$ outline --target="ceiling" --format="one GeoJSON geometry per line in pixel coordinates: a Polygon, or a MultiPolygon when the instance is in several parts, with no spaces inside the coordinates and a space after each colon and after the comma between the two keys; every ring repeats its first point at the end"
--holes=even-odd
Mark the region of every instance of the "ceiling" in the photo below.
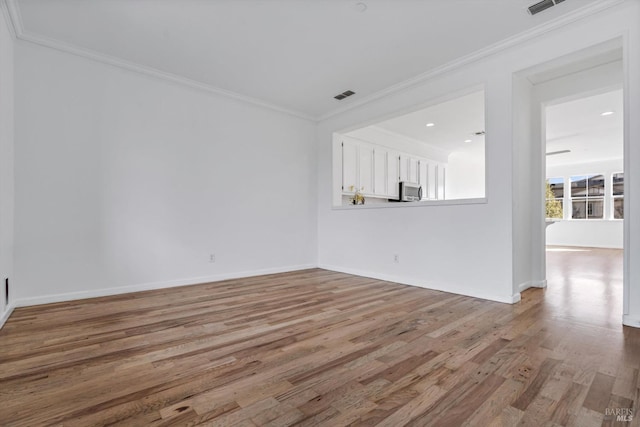
{"type": "Polygon", "coordinates": [[[566,150],[572,150],[569,153],[547,156],[547,166],[597,161],[600,160],[619,159],[623,157],[624,136],[623,132],[623,90],[612,91],[550,106],[546,108],[546,122],[547,152],[566,150]],[[607,111],[614,112],[610,115],[604,116],[600,114],[607,111]]]}
{"type": "Polygon", "coordinates": [[[388,89],[477,51],[594,4],[598,0],[567,0],[535,16],[530,16],[526,9],[536,0],[334,0],[328,1],[304,0],[7,0],[19,38],[77,53],[83,52],[112,63],[136,65],[202,85],[212,90],[233,94],[305,117],[319,119],[375,96],[388,89]],[[357,94],[340,102],[333,95],[352,89],[357,94]]]}
{"type": "Polygon", "coordinates": [[[484,91],[479,91],[419,110],[408,114],[377,123],[375,126],[397,134],[403,135],[449,153],[460,150],[470,144],[476,144],[484,142],[484,135],[475,135],[476,132],[484,131],[484,91]],[[430,123],[434,126],[426,126],[430,123]]]}

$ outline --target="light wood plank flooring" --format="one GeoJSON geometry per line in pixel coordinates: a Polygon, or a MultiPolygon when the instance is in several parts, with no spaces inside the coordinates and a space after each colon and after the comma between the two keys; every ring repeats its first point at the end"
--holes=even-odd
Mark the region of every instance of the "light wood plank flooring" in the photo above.
{"type": "Polygon", "coordinates": [[[621,327],[621,252],[594,251],[588,252],[549,251],[549,288],[527,290],[520,304],[508,305],[317,269],[170,289],[17,309],[0,332],[0,426],[62,425],[67,426],[114,425],[141,426],[195,425],[244,426],[403,426],[485,426],[489,425],[572,426],[638,426],[640,330],[621,327]],[[615,408],[634,411],[633,422],[616,421],[615,408]],[[574,269],[570,279],[561,270],[574,269]]]}

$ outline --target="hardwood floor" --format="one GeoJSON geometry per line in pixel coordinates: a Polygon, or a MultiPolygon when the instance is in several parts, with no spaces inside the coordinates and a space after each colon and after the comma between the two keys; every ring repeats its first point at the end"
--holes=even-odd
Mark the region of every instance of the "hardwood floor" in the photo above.
{"type": "Polygon", "coordinates": [[[191,425],[248,426],[376,425],[385,426],[484,426],[488,425],[573,426],[639,426],[640,330],[621,327],[621,251],[568,252],[557,249],[549,252],[549,288],[527,290],[520,304],[508,305],[322,270],[312,270],[72,302],[17,309],[0,332],[0,426],[62,425],[67,426],[112,425],[143,426],[191,425]],[[634,414],[631,422],[615,421],[617,413],[634,414]]]}

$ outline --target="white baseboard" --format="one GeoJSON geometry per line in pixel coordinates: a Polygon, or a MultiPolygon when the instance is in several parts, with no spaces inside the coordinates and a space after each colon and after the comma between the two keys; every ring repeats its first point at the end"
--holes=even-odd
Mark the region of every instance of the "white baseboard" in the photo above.
{"type": "Polygon", "coordinates": [[[228,273],[211,276],[205,276],[158,282],[146,283],[134,285],[75,292],[56,294],[52,294],[34,297],[23,298],[19,298],[14,301],[14,307],[21,307],[44,304],[107,296],[143,291],[214,282],[225,280],[288,272],[308,269],[313,268],[317,268],[317,264],[306,264],[292,266],[228,273]]]}
{"type": "Polygon", "coordinates": [[[640,328],[640,318],[636,317],[633,317],[629,315],[623,315],[623,325],[636,328],[640,328]]]}
{"type": "Polygon", "coordinates": [[[449,284],[441,284],[430,282],[428,283],[421,279],[386,274],[325,264],[318,264],[319,268],[365,277],[388,281],[428,289],[440,291],[498,302],[512,304],[517,303],[520,299],[520,294],[506,295],[500,295],[482,292],[471,289],[454,287],[449,284]]]}
{"type": "Polygon", "coordinates": [[[0,318],[0,329],[2,328],[12,313],[15,308],[15,304],[11,303],[5,307],[5,311],[4,312],[0,318]]]}
{"type": "Polygon", "coordinates": [[[531,281],[525,282],[519,285],[519,291],[521,292],[527,289],[532,287],[539,288],[546,288],[547,286],[547,280],[543,280],[539,281],[531,281]]]}

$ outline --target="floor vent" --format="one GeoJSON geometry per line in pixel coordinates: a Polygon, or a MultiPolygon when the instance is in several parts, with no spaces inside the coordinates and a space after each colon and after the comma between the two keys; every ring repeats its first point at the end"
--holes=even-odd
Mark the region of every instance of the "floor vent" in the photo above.
{"type": "Polygon", "coordinates": [[[537,3],[529,7],[528,10],[531,15],[534,15],[543,11],[555,5],[564,1],[565,0],[544,0],[542,1],[537,3]]]}
{"type": "Polygon", "coordinates": [[[355,94],[356,93],[350,90],[348,90],[344,92],[333,97],[336,98],[334,99],[340,100],[344,99],[355,94]]]}

